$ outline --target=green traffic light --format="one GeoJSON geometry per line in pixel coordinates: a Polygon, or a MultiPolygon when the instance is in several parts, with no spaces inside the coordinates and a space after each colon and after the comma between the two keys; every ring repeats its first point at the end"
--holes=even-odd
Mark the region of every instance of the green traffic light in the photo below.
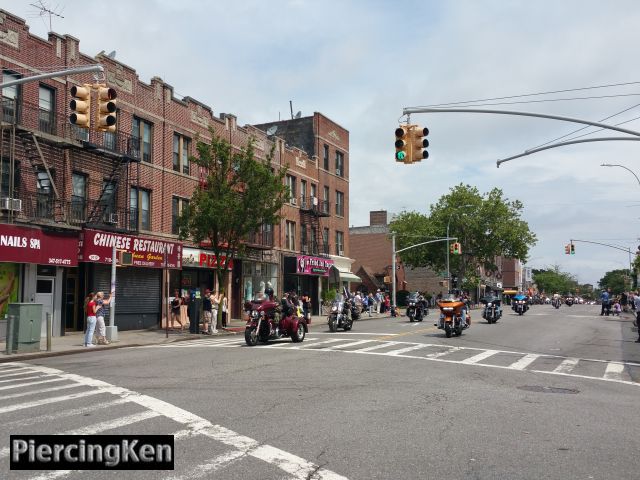
{"type": "Polygon", "coordinates": [[[404,161],[405,157],[406,159],[406,154],[404,151],[400,151],[396,153],[396,160],[404,161]]]}

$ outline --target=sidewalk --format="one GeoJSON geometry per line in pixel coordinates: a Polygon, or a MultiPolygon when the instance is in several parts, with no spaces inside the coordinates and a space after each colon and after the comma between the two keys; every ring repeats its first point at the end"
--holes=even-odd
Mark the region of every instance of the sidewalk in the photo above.
{"type": "MultiPolygon", "coordinates": [[[[0,342],[0,363],[20,361],[80,353],[85,353],[129,347],[134,347],[148,345],[154,345],[219,336],[238,335],[244,332],[245,326],[245,321],[238,319],[232,319],[226,329],[217,331],[219,333],[209,336],[189,333],[189,332],[170,331],[167,339],[165,329],[133,330],[118,332],[118,341],[107,345],[96,345],[92,348],[83,347],[84,336],[82,332],[69,332],[64,336],[53,337],[51,343],[51,351],[46,351],[46,338],[41,338],[41,348],[40,352],[6,354],[6,342],[4,338],[0,342]]],[[[326,316],[313,316],[309,328],[312,329],[325,328],[327,323],[326,316]]],[[[375,314],[370,318],[366,313],[357,322],[390,316],[387,314],[375,314]]]]}

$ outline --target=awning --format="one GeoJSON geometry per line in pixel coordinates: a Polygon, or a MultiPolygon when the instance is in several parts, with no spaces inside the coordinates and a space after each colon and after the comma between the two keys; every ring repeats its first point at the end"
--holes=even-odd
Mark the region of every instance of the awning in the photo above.
{"type": "Polygon", "coordinates": [[[339,270],[340,279],[344,281],[361,283],[363,281],[358,276],[350,272],[340,271],[339,270]]]}

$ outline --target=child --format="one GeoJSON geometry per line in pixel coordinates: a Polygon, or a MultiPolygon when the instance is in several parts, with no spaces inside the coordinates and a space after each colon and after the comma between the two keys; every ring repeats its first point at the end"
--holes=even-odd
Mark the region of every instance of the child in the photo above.
{"type": "Polygon", "coordinates": [[[621,312],[621,306],[618,300],[616,300],[616,304],[615,302],[613,309],[614,309],[614,315],[615,315],[619,316],[621,312]]]}

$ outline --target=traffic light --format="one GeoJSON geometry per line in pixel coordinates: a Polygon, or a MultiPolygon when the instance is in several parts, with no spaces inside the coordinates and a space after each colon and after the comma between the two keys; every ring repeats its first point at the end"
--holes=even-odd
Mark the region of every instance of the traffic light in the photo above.
{"type": "Polygon", "coordinates": [[[98,87],[98,103],[96,128],[101,131],[110,132],[116,132],[116,102],[115,100],[117,96],[116,90],[102,85],[98,87]]]}
{"type": "Polygon", "coordinates": [[[565,246],[565,254],[570,254],[571,252],[570,246],[571,245],[567,244],[565,246]]]}
{"type": "Polygon", "coordinates": [[[458,255],[462,254],[461,249],[461,244],[458,242],[456,242],[452,244],[452,253],[458,255]]]}
{"type": "Polygon", "coordinates": [[[573,243],[571,243],[570,246],[570,254],[573,255],[575,254],[575,247],[573,243]]]}
{"type": "Polygon", "coordinates": [[[395,160],[398,162],[410,163],[411,161],[410,133],[409,125],[396,128],[395,133],[396,138],[395,143],[396,152],[395,155],[395,160]]]}
{"type": "Polygon", "coordinates": [[[87,84],[80,86],[72,86],[70,92],[73,98],[70,102],[70,108],[72,112],[69,117],[70,123],[82,128],[90,128],[91,93],[91,86],[87,84]]]}
{"type": "Polygon", "coordinates": [[[428,152],[426,149],[429,145],[429,141],[425,138],[429,133],[428,128],[424,128],[416,125],[411,129],[411,146],[412,162],[418,162],[422,160],[428,158],[428,152]]]}
{"type": "Polygon", "coordinates": [[[449,247],[449,250],[450,254],[454,254],[455,247],[455,243],[451,243],[449,247]]]}

